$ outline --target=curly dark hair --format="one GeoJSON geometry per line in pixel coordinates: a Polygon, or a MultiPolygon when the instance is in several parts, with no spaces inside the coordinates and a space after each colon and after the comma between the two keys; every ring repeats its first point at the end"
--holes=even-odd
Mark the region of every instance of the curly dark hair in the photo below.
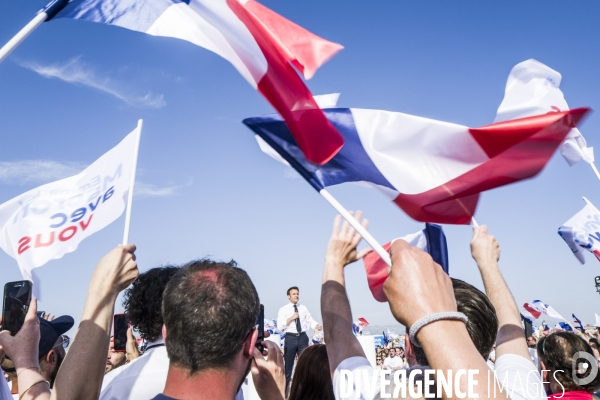
{"type": "Polygon", "coordinates": [[[134,330],[138,332],[143,339],[149,342],[155,341],[161,335],[163,323],[162,310],[162,302],[164,289],[171,278],[180,268],[172,265],[161,266],[162,267],[153,268],[141,274],[134,282],[132,286],[125,291],[123,302],[123,306],[127,317],[134,330]]]}

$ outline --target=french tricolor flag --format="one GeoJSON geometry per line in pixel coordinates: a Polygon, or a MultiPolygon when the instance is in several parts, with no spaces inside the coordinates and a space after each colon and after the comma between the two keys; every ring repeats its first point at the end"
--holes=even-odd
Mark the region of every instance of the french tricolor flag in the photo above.
{"type": "Polygon", "coordinates": [[[529,318],[537,319],[541,316],[542,312],[538,307],[530,305],[529,303],[525,303],[523,306],[525,312],[522,311],[521,314],[524,315],[529,318]]]}
{"type": "Polygon", "coordinates": [[[344,137],[345,145],[330,161],[321,166],[315,166],[304,157],[298,144],[280,116],[272,115],[245,119],[244,123],[257,135],[261,149],[269,154],[276,154],[295,169],[319,192],[329,186],[350,182],[367,183],[379,189],[410,216],[418,221],[457,224],[468,224],[475,211],[481,192],[532,177],[540,172],[567,135],[589,110],[577,109],[506,121],[476,128],[390,111],[348,108],[331,108],[323,110],[327,118],[344,137]]]}
{"type": "MultiPolygon", "coordinates": [[[[420,248],[430,254],[433,260],[441,266],[448,275],[449,267],[447,245],[446,238],[441,226],[433,224],[426,224],[426,228],[421,231],[396,239],[406,241],[409,245],[420,248]]],[[[388,302],[383,291],[383,285],[388,276],[388,265],[376,252],[372,251],[363,258],[369,287],[374,298],[380,302],[388,302]]],[[[389,250],[393,241],[383,246],[386,251],[390,251],[389,250]]]]}
{"type": "Polygon", "coordinates": [[[283,117],[294,137],[297,144],[309,161],[318,164],[323,164],[333,157],[343,144],[343,138],[326,119],[294,67],[300,71],[306,79],[311,78],[319,67],[342,49],[341,45],[327,41],[317,36],[252,0],[70,0],[68,4],[52,18],[70,18],[118,26],[152,35],[181,39],[211,51],[228,60],[249,83],[262,94],[283,117]]]}

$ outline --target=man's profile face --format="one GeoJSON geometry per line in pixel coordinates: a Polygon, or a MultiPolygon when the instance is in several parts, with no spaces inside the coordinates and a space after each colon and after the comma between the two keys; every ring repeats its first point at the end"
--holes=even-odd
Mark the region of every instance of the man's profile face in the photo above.
{"type": "Polygon", "coordinates": [[[289,294],[288,297],[288,298],[292,304],[296,304],[299,300],[299,291],[295,289],[292,289],[289,294]]]}
{"type": "Polygon", "coordinates": [[[115,338],[111,337],[105,370],[105,374],[125,364],[126,360],[126,352],[115,352],[114,347],[114,339],[115,338]]]}
{"type": "Polygon", "coordinates": [[[536,345],[536,343],[535,339],[531,336],[530,335],[527,339],[527,344],[530,348],[531,347],[536,345]]]}

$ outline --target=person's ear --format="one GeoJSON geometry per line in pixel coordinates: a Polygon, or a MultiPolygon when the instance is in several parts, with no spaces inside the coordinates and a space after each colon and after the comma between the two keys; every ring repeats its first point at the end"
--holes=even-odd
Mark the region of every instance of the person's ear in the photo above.
{"type": "Polygon", "coordinates": [[[162,334],[164,342],[166,343],[167,339],[167,330],[165,325],[163,323],[162,330],[162,334]]]}
{"type": "Polygon", "coordinates": [[[57,362],[57,358],[56,351],[53,349],[46,354],[45,360],[49,365],[53,367],[55,366],[57,362]]]}
{"type": "Polygon", "coordinates": [[[258,329],[254,329],[251,333],[246,339],[243,344],[242,349],[244,358],[248,359],[253,358],[255,345],[258,338],[258,329]]]}

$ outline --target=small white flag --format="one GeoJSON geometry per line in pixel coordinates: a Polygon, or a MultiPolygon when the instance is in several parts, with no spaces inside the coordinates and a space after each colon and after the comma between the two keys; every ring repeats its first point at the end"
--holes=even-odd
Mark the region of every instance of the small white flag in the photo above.
{"type": "MultiPolygon", "coordinates": [[[[507,81],[504,98],[497,112],[495,122],[505,121],[511,119],[521,118],[569,110],[567,103],[562,92],[559,88],[562,77],[558,72],[535,60],[531,59],[516,65],[511,71],[507,81]]],[[[585,139],[578,129],[574,128],[569,133],[561,147],[561,154],[570,166],[582,160],[590,164],[594,162],[593,147],[588,147],[585,139]]]]}
{"type": "Polygon", "coordinates": [[[558,229],[558,233],[568,245],[573,253],[582,264],[585,264],[585,259],[583,253],[584,249],[592,253],[600,260],[600,212],[588,200],[585,207],[566,222],[558,229]]]}
{"type": "Polygon", "coordinates": [[[16,197],[0,205],[0,246],[7,254],[16,259],[24,279],[33,281],[32,270],[45,264],[51,260],[60,258],[67,253],[75,251],[82,240],[105,227],[117,219],[125,211],[134,163],[134,151],[138,142],[139,128],[136,128],[115,147],[106,153],[79,174],[74,176],[40,186],[16,197]]]}

